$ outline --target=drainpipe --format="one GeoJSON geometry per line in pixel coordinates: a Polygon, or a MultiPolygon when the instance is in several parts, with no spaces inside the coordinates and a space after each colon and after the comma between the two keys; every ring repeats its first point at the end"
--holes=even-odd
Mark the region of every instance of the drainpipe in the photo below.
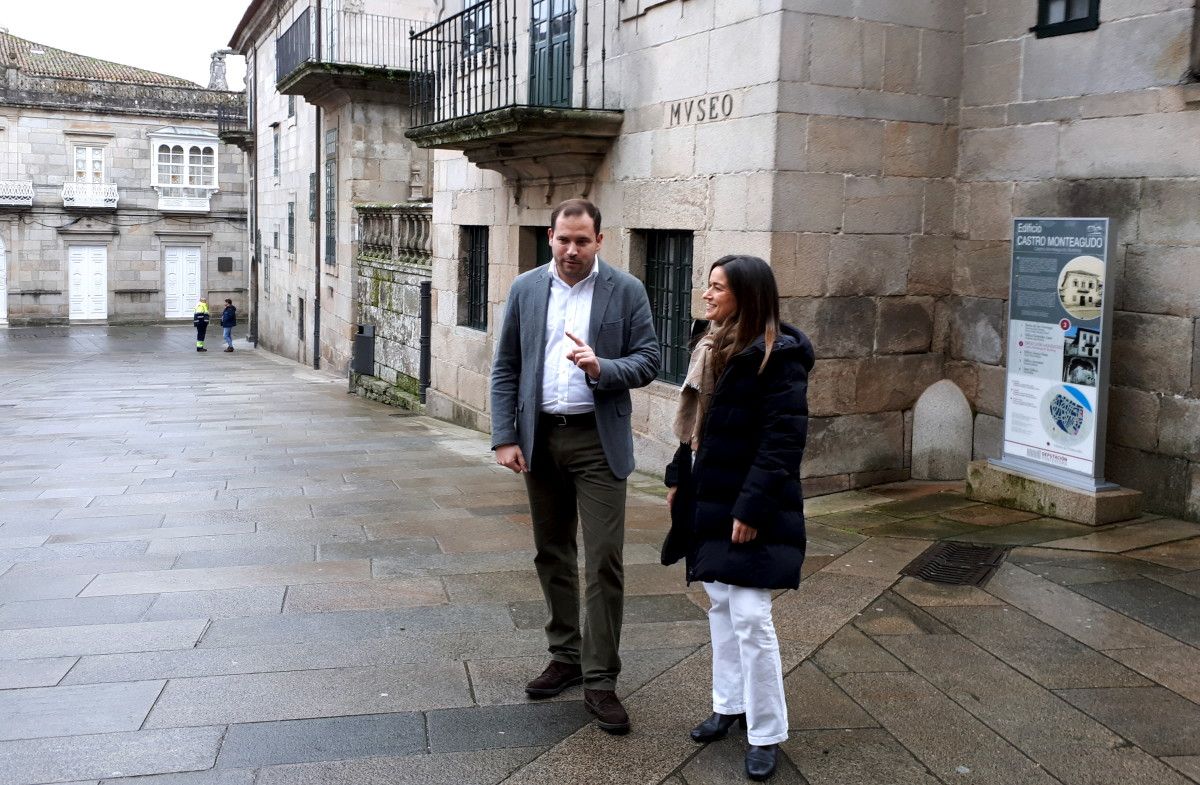
{"type": "MultiPolygon", "coordinates": [[[[322,115],[320,107],[314,107],[315,130],[314,159],[316,193],[314,197],[317,205],[317,216],[314,247],[313,339],[313,369],[320,369],[320,327],[322,270],[323,260],[321,252],[322,239],[321,226],[321,160],[322,144],[321,121],[322,115]]],[[[321,27],[321,0],[316,0],[315,43],[317,60],[320,61],[322,28],[321,27]]]]}
{"type": "Polygon", "coordinates": [[[259,245],[255,243],[259,228],[259,183],[257,161],[259,146],[257,122],[258,113],[256,105],[257,95],[256,84],[258,76],[257,63],[257,45],[251,49],[250,60],[252,78],[247,83],[250,128],[252,132],[252,153],[248,156],[250,172],[253,185],[249,242],[251,249],[251,257],[249,289],[251,305],[247,341],[257,348],[258,340],[259,290],[258,277],[262,261],[258,258],[259,245]]]}
{"type": "Polygon", "coordinates": [[[589,90],[588,81],[588,76],[589,70],[588,65],[589,45],[588,36],[590,0],[584,0],[583,5],[583,17],[582,21],[583,33],[583,46],[582,53],[583,75],[583,90],[582,109],[588,109],[588,94],[589,90]]]}

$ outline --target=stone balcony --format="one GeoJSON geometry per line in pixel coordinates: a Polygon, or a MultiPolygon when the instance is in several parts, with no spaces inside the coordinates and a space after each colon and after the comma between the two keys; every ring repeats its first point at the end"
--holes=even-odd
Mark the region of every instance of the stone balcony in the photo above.
{"type": "Polygon", "coordinates": [[[10,208],[31,207],[34,199],[34,187],[32,181],[24,180],[0,180],[0,208],[10,208]]]}
{"type": "Polygon", "coordinates": [[[63,206],[67,208],[83,208],[116,210],[119,197],[117,185],[108,183],[65,183],[62,192],[63,206]]]}

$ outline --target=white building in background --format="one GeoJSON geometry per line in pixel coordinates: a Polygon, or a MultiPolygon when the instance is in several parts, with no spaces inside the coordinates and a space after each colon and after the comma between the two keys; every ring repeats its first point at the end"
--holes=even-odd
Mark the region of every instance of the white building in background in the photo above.
{"type": "Polygon", "coordinates": [[[245,181],[240,152],[218,140],[217,115],[242,104],[239,93],[206,89],[183,79],[84,56],[0,32],[0,60],[8,70],[0,92],[0,317],[13,324],[79,321],[140,322],[190,318],[201,294],[245,305],[247,285],[245,181]]]}

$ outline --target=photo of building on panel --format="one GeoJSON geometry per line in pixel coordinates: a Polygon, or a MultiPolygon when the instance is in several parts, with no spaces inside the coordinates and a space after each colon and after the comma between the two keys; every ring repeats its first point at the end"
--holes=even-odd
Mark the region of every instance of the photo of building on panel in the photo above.
{"type": "Polygon", "coordinates": [[[1096,386],[1099,373],[1100,335],[1098,331],[1071,326],[1064,334],[1064,355],[1062,381],[1087,386],[1096,386]]]}
{"type": "Polygon", "coordinates": [[[1103,262],[1093,256],[1081,256],[1074,259],[1066,265],[1060,274],[1058,288],[1060,300],[1065,310],[1073,317],[1080,320],[1091,320],[1099,317],[1102,309],[1103,283],[1103,262]]]}

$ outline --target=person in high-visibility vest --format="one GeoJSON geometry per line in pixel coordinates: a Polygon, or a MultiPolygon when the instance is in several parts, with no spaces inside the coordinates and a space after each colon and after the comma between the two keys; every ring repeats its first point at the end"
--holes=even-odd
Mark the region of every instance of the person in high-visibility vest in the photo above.
{"type": "Polygon", "coordinates": [[[205,298],[200,298],[195,310],[193,318],[193,323],[196,329],[196,352],[206,352],[207,350],[204,345],[206,332],[210,319],[209,307],[205,298]]]}

